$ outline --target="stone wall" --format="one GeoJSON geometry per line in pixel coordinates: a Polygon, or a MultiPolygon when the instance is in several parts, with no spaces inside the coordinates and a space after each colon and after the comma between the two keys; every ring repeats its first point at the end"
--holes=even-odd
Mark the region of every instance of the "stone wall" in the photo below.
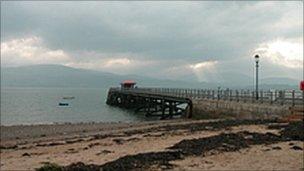
{"type": "Polygon", "coordinates": [[[280,118],[286,116],[290,114],[289,106],[281,105],[272,105],[268,103],[258,103],[246,102],[227,101],[221,100],[201,99],[197,100],[193,99],[193,118],[221,118],[225,117],[230,118],[228,117],[243,119],[265,119],[280,118]]]}

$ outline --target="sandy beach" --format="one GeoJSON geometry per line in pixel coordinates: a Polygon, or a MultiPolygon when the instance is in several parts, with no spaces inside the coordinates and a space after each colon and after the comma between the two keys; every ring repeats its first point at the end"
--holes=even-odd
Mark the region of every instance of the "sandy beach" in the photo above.
{"type": "Polygon", "coordinates": [[[263,121],[259,120],[188,120],[176,119],[178,120],[151,121],[136,123],[90,123],[16,126],[1,126],[1,170],[34,170],[50,163],[56,163],[62,170],[72,170],[76,168],[88,168],[92,170],[134,170],[138,169],[151,170],[162,170],[166,169],[181,170],[303,170],[303,122],[291,123],[285,123],[272,120],[263,121]]]}

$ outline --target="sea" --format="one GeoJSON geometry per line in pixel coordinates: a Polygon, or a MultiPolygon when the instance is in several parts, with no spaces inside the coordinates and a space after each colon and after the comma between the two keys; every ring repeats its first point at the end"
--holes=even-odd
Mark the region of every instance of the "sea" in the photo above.
{"type": "Polygon", "coordinates": [[[135,113],[132,111],[106,105],[107,93],[108,89],[102,88],[27,88],[17,88],[1,87],[1,125],[27,125],[42,124],[65,123],[96,122],[138,122],[148,120],[143,114],[135,113]],[[69,105],[63,106],[59,105],[60,103],[69,105]]]}

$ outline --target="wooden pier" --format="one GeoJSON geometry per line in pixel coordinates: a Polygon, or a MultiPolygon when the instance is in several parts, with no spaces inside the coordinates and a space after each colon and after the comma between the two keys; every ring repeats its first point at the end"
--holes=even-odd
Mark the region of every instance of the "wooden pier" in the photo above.
{"type": "Polygon", "coordinates": [[[283,90],[269,91],[260,91],[258,98],[256,96],[257,92],[248,90],[231,90],[227,89],[223,90],[197,89],[188,89],[166,88],[110,88],[108,92],[107,104],[110,105],[133,110],[136,112],[143,112],[148,117],[154,116],[159,117],[162,119],[171,118],[175,116],[192,117],[194,102],[205,100],[205,102],[217,102],[217,107],[220,102],[235,102],[232,104],[238,106],[244,104],[251,104],[254,106],[270,106],[273,108],[277,106],[282,108],[282,106],[289,108],[291,112],[294,112],[296,108],[301,117],[304,113],[304,92],[292,90],[290,91],[283,90]]]}
{"type": "Polygon", "coordinates": [[[153,117],[151,116],[160,117],[161,119],[172,118],[175,116],[192,117],[192,102],[190,98],[184,97],[180,97],[153,91],[146,89],[140,89],[134,88],[130,89],[112,88],[108,91],[107,104],[109,105],[116,106],[128,109],[132,109],[136,112],[144,112],[147,117],[153,117]]]}

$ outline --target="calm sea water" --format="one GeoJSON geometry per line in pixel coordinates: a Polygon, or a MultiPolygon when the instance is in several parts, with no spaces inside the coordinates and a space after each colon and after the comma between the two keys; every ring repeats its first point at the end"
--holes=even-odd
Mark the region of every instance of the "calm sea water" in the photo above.
{"type": "Polygon", "coordinates": [[[136,114],[131,111],[124,110],[119,108],[108,106],[106,104],[107,89],[89,88],[1,88],[1,125],[33,124],[51,123],[76,122],[120,122],[134,122],[148,119],[141,114],[136,114]],[[72,96],[76,98],[68,100],[62,98],[67,96],[72,96]],[[69,106],[59,106],[59,103],[69,103],[69,106]]]}

